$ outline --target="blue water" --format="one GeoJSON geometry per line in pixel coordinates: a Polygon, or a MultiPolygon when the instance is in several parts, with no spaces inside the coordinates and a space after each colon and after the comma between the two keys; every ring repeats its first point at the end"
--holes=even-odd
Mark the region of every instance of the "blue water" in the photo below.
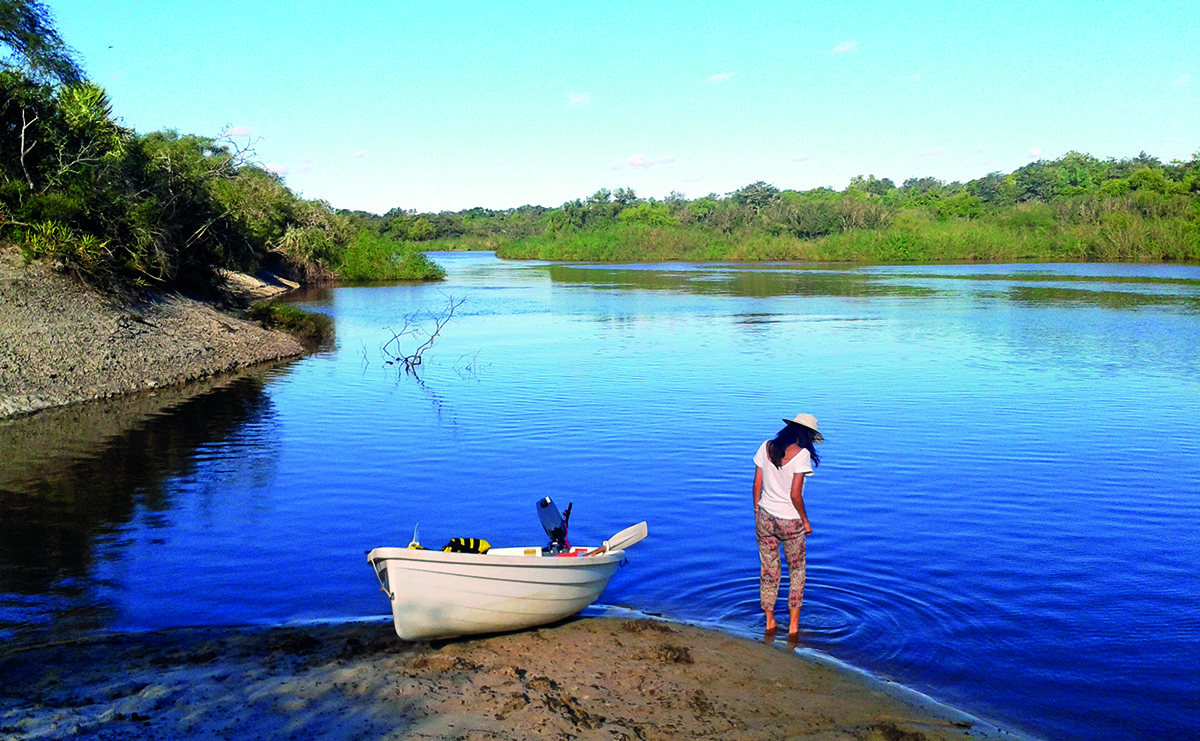
{"type": "Polygon", "coordinates": [[[798,411],[816,414],[827,441],[805,497],[812,522],[801,643],[999,724],[1050,739],[1192,737],[1200,705],[1200,354],[1200,267],[1092,265],[849,267],[796,265],[577,266],[503,262],[488,254],[435,254],[450,274],[443,285],[338,288],[305,295],[300,302],[336,319],[337,345],[293,363],[255,374],[155,415],[90,450],[47,451],[63,459],[53,476],[0,487],[0,624],[11,637],[74,621],[94,631],[382,615],[388,611],[363,554],[374,546],[407,544],[417,523],[426,546],[464,535],[513,546],[544,541],[533,503],[544,495],[573,506],[572,541],[592,544],[642,519],[651,530],[603,595],[603,602],[749,634],[761,630],[750,492],[755,447],[798,411]],[[380,349],[396,331],[463,298],[414,378],[386,363],[380,349]]]}

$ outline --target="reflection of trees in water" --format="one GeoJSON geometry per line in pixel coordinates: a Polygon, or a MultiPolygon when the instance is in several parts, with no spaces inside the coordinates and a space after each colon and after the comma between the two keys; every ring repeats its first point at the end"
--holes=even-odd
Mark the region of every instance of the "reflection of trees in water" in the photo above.
{"type": "Polygon", "coordinates": [[[304,304],[311,307],[334,307],[334,293],[332,288],[324,286],[309,286],[293,290],[274,299],[276,302],[291,304],[304,304]]]}
{"type": "Polygon", "coordinates": [[[1109,308],[1174,307],[1193,311],[1200,307],[1200,281],[1190,279],[1126,276],[1078,276],[1051,272],[1041,273],[1022,271],[1007,273],[869,272],[853,269],[715,265],[684,268],[672,268],[551,265],[546,268],[555,283],[588,285],[596,290],[659,290],[693,294],[763,298],[794,296],[847,298],[874,297],[927,298],[958,295],[964,289],[975,294],[985,291],[992,298],[1029,304],[1109,308]],[[1100,284],[1128,285],[1129,290],[1116,290],[1100,284]],[[1052,282],[1055,286],[1039,285],[1052,282]]]}
{"type": "Polygon", "coordinates": [[[1135,291],[1101,290],[1055,286],[1014,286],[1006,292],[1009,299],[1031,306],[1047,305],[1110,309],[1177,308],[1194,311],[1200,308],[1200,296],[1166,293],[1147,293],[1135,291]]]}
{"type": "MultiPolygon", "coordinates": [[[[23,469],[37,468],[38,475],[32,479],[20,471],[0,470],[0,633],[50,611],[68,619],[83,618],[84,628],[104,623],[104,606],[84,603],[97,558],[103,558],[103,544],[131,523],[139,510],[162,514],[173,508],[171,480],[192,475],[208,475],[198,469],[198,449],[227,441],[272,417],[272,408],[261,379],[248,377],[142,417],[119,433],[98,439],[90,446],[76,442],[68,451],[46,450],[45,456],[60,459],[40,468],[28,460],[16,462],[23,469]]],[[[233,456],[228,461],[234,468],[216,473],[261,478],[263,471],[271,472],[275,456],[256,444],[257,454],[233,456]]],[[[7,435],[20,434],[21,428],[47,424],[35,417],[5,431],[7,435]]],[[[29,430],[32,436],[44,439],[54,430],[29,430]]],[[[103,416],[106,407],[96,404],[89,412],[103,416]]]]}
{"type": "Polygon", "coordinates": [[[862,297],[870,296],[894,296],[925,297],[937,294],[934,289],[889,281],[887,277],[848,270],[786,269],[709,266],[695,269],[600,268],[560,265],[547,267],[553,282],[568,284],[586,284],[596,289],[628,289],[669,291],[706,295],[764,298],[790,296],[862,297]]]}

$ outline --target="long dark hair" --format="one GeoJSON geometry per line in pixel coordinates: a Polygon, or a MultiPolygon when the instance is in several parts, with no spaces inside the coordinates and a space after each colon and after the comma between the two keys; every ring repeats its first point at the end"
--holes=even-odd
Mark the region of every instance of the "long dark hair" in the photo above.
{"type": "Polygon", "coordinates": [[[814,469],[819,465],[820,457],[815,448],[814,441],[815,433],[809,428],[799,424],[788,422],[767,445],[767,451],[769,459],[778,468],[782,468],[784,452],[792,443],[809,451],[812,465],[814,469]]]}

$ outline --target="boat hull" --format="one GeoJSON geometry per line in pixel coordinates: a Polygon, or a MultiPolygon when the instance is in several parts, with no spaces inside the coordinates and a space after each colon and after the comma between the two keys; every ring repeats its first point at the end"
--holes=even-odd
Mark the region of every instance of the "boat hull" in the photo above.
{"type": "Polygon", "coordinates": [[[368,552],[368,559],[390,601],[396,632],[403,640],[426,640],[472,634],[510,631],[546,624],[569,617],[596,601],[625,557],[623,551],[576,557],[543,557],[539,549],[497,548],[486,554],[455,553],[401,548],[378,548],[368,552]]]}

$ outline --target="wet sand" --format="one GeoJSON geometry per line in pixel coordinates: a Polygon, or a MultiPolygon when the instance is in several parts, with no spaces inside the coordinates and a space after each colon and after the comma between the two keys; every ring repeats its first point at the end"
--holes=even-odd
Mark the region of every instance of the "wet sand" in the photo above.
{"type": "Polygon", "coordinates": [[[782,647],[681,624],[617,617],[586,617],[535,630],[442,642],[410,643],[397,639],[389,621],[249,629],[194,629],[115,635],[0,650],[0,737],[16,739],[74,738],[135,739],[641,739],[869,739],[875,741],[927,741],[993,737],[990,727],[885,693],[883,686],[831,665],[798,657],[782,647]]]}

